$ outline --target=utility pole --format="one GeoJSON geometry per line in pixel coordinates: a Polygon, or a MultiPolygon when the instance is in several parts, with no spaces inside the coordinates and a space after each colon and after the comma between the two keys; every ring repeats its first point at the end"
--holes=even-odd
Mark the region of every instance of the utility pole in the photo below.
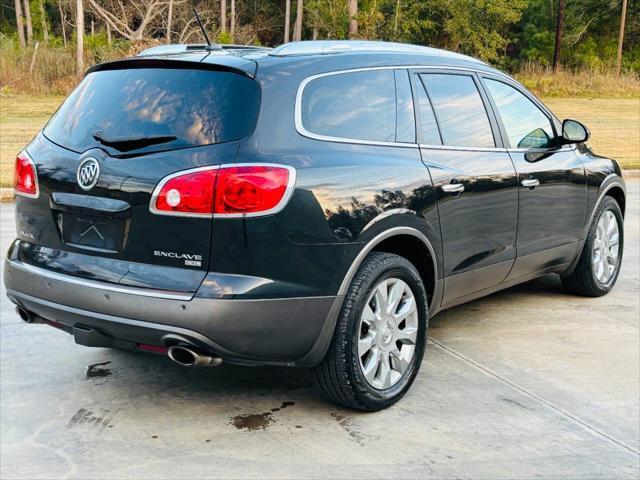
{"type": "Polygon", "coordinates": [[[621,72],[623,47],[626,17],[627,4],[627,0],[623,0],[622,7],[621,19],[619,35],[616,64],[616,75],[619,76],[621,72]]]}

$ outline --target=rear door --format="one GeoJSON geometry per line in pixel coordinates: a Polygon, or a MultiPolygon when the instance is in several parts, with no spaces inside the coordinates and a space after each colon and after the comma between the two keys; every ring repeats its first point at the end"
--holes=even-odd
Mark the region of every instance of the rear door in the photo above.
{"type": "Polygon", "coordinates": [[[518,174],[519,190],[519,213],[517,237],[518,259],[509,278],[514,279],[572,261],[582,233],[586,212],[586,181],[583,165],[575,154],[573,147],[560,145],[554,120],[533,97],[523,90],[501,78],[484,76],[482,81],[496,111],[504,139],[518,174]]]}
{"type": "Polygon", "coordinates": [[[474,73],[426,70],[413,72],[413,84],[419,118],[420,147],[423,161],[428,167],[436,190],[442,237],[445,283],[443,305],[465,296],[497,285],[505,279],[515,260],[515,242],[518,202],[516,173],[510,157],[502,145],[497,126],[491,112],[486,110],[484,94],[474,73]]]}
{"type": "Polygon", "coordinates": [[[151,195],[157,184],[167,176],[183,170],[216,165],[233,161],[239,140],[253,131],[261,99],[256,81],[237,72],[207,69],[201,66],[159,64],[155,60],[153,68],[122,68],[99,70],[87,75],[27,150],[37,169],[40,192],[39,198],[20,198],[17,207],[18,236],[32,247],[23,249],[23,260],[71,274],[109,281],[162,288],[176,284],[187,290],[196,289],[208,267],[212,230],[212,219],[160,215],[150,212],[151,195]],[[150,266],[167,267],[153,270],[150,266]]]}

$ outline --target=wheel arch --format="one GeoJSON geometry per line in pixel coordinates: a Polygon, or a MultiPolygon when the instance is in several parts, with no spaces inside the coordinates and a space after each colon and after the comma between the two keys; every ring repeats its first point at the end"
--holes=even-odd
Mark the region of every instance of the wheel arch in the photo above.
{"type": "Polygon", "coordinates": [[[352,262],[341,284],[330,312],[314,346],[307,355],[294,363],[299,366],[311,367],[320,363],[328,348],[334,333],[337,320],[340,313],[345,296],[358,269],[369,253],[376,251],[395,253],[406,258],[415,265],[424,281],[423,272],[427,275],[426,279],[433,278],[433,284],[427,294],[430,302],[429,307],[430,316],[437,312],[441,289],[438,279],[438,264],[434,247],[425,234],[414,227],[400,226],[390,228],[380,233],[367,242],[352,262]],[[404,250],[408,246],[413,248],[414,255],[421,253],[428,253],[431,270],[426,270],[429,263],[420,262],[421,266],[414,263],[404,250]]]}
{"type": "Polygon", "coordinates": [[[422,277],[431,307],[434,299],[438,275],[438,269],[435,249],[425,234],[412,227],[392,227],[377,235],[365,244],[352,263],[341,284],[338,292],[338,296],[344,296],[347,292],[355,274],[367,255],[373,251],[392,253],[402,256],[412,262],[422,277]]]}

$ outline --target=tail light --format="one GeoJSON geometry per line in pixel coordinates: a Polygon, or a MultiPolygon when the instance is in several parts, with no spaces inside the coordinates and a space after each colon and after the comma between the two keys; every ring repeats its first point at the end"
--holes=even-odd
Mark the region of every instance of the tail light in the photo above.
{"type": "Polygon", "coordinates": [[[260,216],[277,213],[285,206],[292,193],[295,182],[295,169],[289,166],[266,164],[238,164],[215,167],[204,167],[176,173],[165,178],[158,184],[152,196],[150,210],[155,214],[200,217],[215,217],[226,218],[260,216]]]}
{"type": "Polygon", "coordinates": [[[26,197],[35,198],[39,197],[39,188],[36,168],[33,161],[25,151],[22,151],[16,158],[14,177],[14,185],[15,193],[26,197]]]}

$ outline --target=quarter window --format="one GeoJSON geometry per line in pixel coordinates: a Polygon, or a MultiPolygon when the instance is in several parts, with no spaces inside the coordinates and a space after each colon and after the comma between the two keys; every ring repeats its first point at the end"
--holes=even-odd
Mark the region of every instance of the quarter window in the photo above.
{"type": "Polygon", "coordinates": [[[303,126],[307,131],[324,136],[346,138],[359,140],[392,142],[396,141],[396,92],[394,70],[384,70],[353,72],[319,77],[308,83],[303,92],[301,106],[301,118],[303,126]]]}
{"type": "Polygon", "coordinates": [[[523,94],[514,88],[502,82],[485,78],[484,81],[497,107],[508,136],[511,148],[547,148],[555,145],[555,135],[550,120],[534,103],[523,94]]]}
{"type": "Polygon", "coordinates": [[[421,74],[420,76],[428,92],[440,130],[443,144],[450,146],[473,147],[486,148],[495,147],[491,126],[480,94],[472,77],[467,75],[447,74],[421,74]]]}

